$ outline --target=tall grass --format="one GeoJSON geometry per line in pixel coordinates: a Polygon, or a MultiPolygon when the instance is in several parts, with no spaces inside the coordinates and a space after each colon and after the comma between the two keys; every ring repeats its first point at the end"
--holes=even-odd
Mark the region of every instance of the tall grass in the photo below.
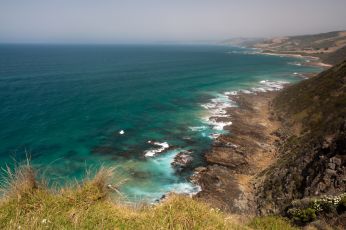
{"type": "Polygon", "coordinates": [[[0,200],[0,229],[132,229],[141,229],[145,230],[156,229],[249,229],[245,223],[239,223],[231,216],[211,207],[206,204],[185,196],[175,195],[170,195],[165,201],[155,205],[130,206],[110,198],[111,193],[120,196],[118,188],[124,180],[117,180],[115,169],[103,167],[92,177],[90,171],[84,182],[73,186],[65,187],[57,191],[52,191],[42,182],[37,181],[35,171],[28,162],[12,170],[8,167],[3,170],[4,174],[1,183],[4,193],[0,200]]]}
{"type": "Polygon", "coordinates": [[[15,197],[19,198],[23,195],[28,193],[32,193],[34,190],[39,188],[39,186],[43,186],[44,183],[39,183],[36,178],[36,174],[34,169],[30,166],[30,161],[27,159],[25,163],[14,167],[13,169],[6,164],[6,167],[1,169],[0,190],[3,196],[10,197],[15,197]]]}

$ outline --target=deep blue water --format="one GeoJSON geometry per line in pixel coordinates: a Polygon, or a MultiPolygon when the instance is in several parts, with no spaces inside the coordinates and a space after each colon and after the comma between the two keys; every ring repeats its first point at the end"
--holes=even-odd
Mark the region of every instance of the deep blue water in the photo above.
{"type": "Polygon", "coordinates": [[[210,134],[218,131],[205,124],[202,118],[208,112],[201,106],[226,91],[257,87],[261,80],[281,80],[292,82],[300,80],[292,73],[316,72],[320,69],[295,65],[291,63],[304,61],[291,58],[250,54],[248,50],[223,46],[140,46],[44,45],[0,45],[0,154],[1,166],[13,162],[13,158],[19,161],[25,158],[26,152],[30,155],[34,165],[53,181],[61,183],[67,179],[83,177],[87,168],[96,168],[102,164],[109,166],[117,166],[120,174],[129,180],[122,189],[127,195],[145,198],[156,198],[171,190],[189,190],[192,186],[186,181],[189,174],[179,175],[169,166],[175,154],[183,149],[187,149],[193,152],[195,167],[203,163],[203,153],[210,148],[211,139],[210,134]],[[147,141],[166,142],[174,148],[152,157],[144,157],[145,151],[160,148],[147,141]],[[204,127],[197,130],[190,127],[204,127]],[[120,130],[124,130],[124,135],[119,134],[120,130]]]}

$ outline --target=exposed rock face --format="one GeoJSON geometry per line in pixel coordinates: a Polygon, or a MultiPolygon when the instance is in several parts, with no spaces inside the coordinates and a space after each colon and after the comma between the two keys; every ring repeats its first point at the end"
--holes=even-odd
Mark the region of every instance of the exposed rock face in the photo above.
{"type": "Polygon", "coordinates": [[[346,82],[346,62],[345,62],[315,77],[288,88],[279,94],[273,103],[278,118],[284,122],[287,135],[278,142],[278,148],[280,156],[279,160],[269,169],[264,173],[264,183],[257,183],[257,194],[258,212],[262,214],[283,212],[293,199],[299,199],[310,196],[329,195],[336,195],[346,191],[346,82]]]}
{"type": "Polygon", "coordinates": [[[174,169],[178,172],[182,172],[183,171],[189,167],[190,167],[193,161],[193,157],[190,154],[192,153],[188,151],[184,151],[179,153],[174,157],[174,161],[171,164],[174,169]]]}
{"type": "Polygon", "coordinates": [[[231,134],[218,137],[214,143],[212,150],[206,154],[206,159],[209,165],[204,168],[198,168],[196,175],[193,179],[201,186],[202,190],[197,196],[200,199],[204,200],[225,211],[242,214],[253,214],[256,212],[253,194],[253,180],[256,174],[260,172],[270,164],[275,157],[275,149],[273,144],[277,138],[273,133],[278,128],[278,124],[274,121],[270,121],[269,103],[276,93],[273,92],[248,95],[239,95],[231,99],[238,103],[239,107],[231,108],[227,111],[232,118],[231,134]]]}
{"type": "Polygon", "coordinates": [[[346,122],[336,132],[335,138],[328,144],[321,142],[308,141],[303,144],[299,144],[300,139],[295,139],[299,143],[294,147],[290,145],[288,140],[280,146],[281,150],[284,154],[274,166],[266,172],[266,178],[264,183],[259,186],[257,199],[260,214],[277,213],[283,212],[293,199],[299,199],[310,196],[331,195],[336,195],[346,191],[346,122]]]}
{"type": "Polygon", "coordinates": [[[243,175],[244,179],[240,174],[234,174],[234,171],[226,167],[218,165],[212,165],[200,170],[195,179],[197,179],[203,191],[196,195],[197,197],[207,201],[217,207],[225,211],[235,213],[254,213],[255,209],[251,194],[251,189],[247,180],[250,178],[243,175]]]}

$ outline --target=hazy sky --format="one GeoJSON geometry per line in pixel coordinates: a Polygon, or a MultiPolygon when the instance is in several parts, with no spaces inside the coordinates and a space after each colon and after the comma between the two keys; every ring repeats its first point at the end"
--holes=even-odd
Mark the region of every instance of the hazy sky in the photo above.
{"type": "Polygon", "coordinates": [[[315,33],[346,29],[346,0],[0,0],[0,42],[57,42],[106,43],[175,41],[179,42],[200,41],[215,41],[235,37],[261,37],[315,33]]]}

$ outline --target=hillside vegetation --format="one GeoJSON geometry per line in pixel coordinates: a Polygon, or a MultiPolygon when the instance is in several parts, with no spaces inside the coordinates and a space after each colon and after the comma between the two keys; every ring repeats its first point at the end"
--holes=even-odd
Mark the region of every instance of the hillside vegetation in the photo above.
{"type": "Polygon", "coordinates": [[[337,64],[343,61],[344,60],[346,60],[346,46],[343,47],[339,49],[334,52],[330,53],[322,54],[319,56],[325,63],[336,64],[337,64]]]}
{"type": "Polygon", "coordinates": [[[284,219],[277,217],[258,218],[241,222],[237,218],[221,212],[217,209],[212,208],[208,205],[186,196],[176,195],[171,195],[159,204],[154,205],[146,204],[125,204],[123,199],[110,197],[116,189],[114,185],[114,169],[102,169],[91,179],[86,179],[83,183],[72,186],[54,190],[48,189],[43,181],[36,180],[35,171],[28,165],[22,165],[14,171],[7,169],[2,181],[3,196],[0,201],[0,229],[132,229],[211,229],[276,229],[291,230],[295,229],[284,219]]]}
{"type": "MultiPolygon", "coordinates": [[[[257,195],[260,213],[275,213],[287,214],[287,210],[293,207],[292,200],[298,200],[326,195],[331,196],[331,200],[335,199],[332,215],[327,214],[329,223],[342,226],[340,229],[346,227],[346,215],[342,204],[338,206],[343,198],[346,191],[346,60],[340,64],[312,78],[289,87],[281,92],[274,100],[272,106],[278,119],[284,123],[284,127],[277,132],[281,139],[277,144],[281,156],[277,162],[264,173],[265,180],[257,195]]],[[[313,221],[319,214],[324,215],[317,206],[313,208],[309,206],[308,214],[313,221]]]]}

